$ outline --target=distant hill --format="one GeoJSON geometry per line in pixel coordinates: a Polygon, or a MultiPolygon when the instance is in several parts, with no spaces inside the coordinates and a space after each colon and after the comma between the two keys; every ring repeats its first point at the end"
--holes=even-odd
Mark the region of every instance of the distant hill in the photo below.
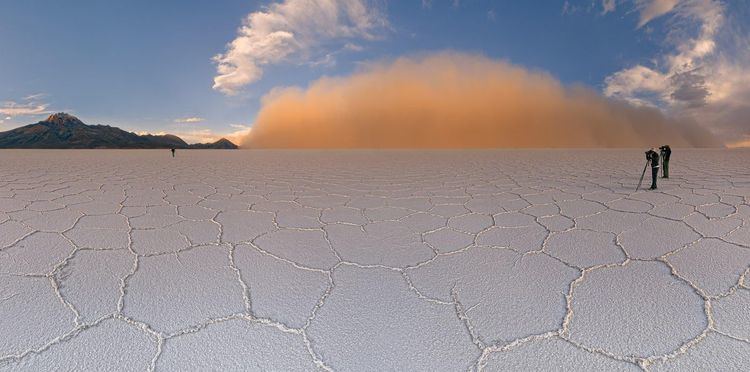
{"type": "Polygon", "coordinates": [[[189,145],[191,149],[236,149],[239,147],[233,143],[225,138],[222,138],[217,141],[212,143],[202,143],[189,145]]]}
{"type": "Polygon", "coordinates": [[[213,149],[230,150],[234,150],[240,148],[232,142],[224,138],[222,138],[212,143],[205,143],[189,144],[188,147],[190,149],[213,149]]]}
{"type": "Polygon", "coordinates": [[[117,149],[163,149],[168,148],[187,149],[191,148],[200,149],[238,149],[236,145],[223,138],[213,143],[190,145],[175,135],[140,135],[107,125],[87,125],[74,116],[63,113],[58,113],[49,116],[46,120],[4,132],[0,132],[0,148],[60,149],[94,149],[98,148],[117,149]]]}

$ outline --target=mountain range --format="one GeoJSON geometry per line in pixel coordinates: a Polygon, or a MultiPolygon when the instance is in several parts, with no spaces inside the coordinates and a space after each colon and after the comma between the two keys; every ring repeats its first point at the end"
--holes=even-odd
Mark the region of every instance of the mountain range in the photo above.
{"type": "Polygon", "coordinates": [[[235,144],[224,138],[212,143],[196,144],[189,144],[177,136],[168,134],[162,135],[140,135],[107,125],[87,125],[74,116],[64,113],[57,113],[50,116],[45,120],[0,133],[0,148],[66,149],[163,149],[167,148],[184,149],[238,149],[235,144]]]}

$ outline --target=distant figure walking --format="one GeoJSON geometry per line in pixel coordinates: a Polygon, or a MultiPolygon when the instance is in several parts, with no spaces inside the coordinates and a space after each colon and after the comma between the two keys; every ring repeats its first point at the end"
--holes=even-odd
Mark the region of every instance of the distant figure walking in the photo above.
{"type": "Polygon", "coordinates": [[[671,149],[669,145],[664,145],[660,147],[660,152],[662,160],[663,167],[662,170],[662,178],[668,179],[669,177],[669,162],[671,154],[671,149]]]}
{"type": "Polygon", "coordinates": [[[652,148],[646,152],[646,159],[651,162],[652,174],[652,184],[649,190],[653,190],[657,189],[657,181],[659,169],[659,161],[660,155],[652,148]]]}
{"type": "Polygon", "coordinates": [[[172,157],[176,157],[175,156],[176,149],[175,148],[171,148],[171,151],[172,157]]]}

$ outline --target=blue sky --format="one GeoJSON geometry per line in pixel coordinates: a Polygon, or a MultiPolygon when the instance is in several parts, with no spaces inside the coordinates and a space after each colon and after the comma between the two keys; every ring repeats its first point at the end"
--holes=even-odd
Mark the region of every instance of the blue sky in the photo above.
{"type": "Polygon", "coordinates": [[[550,74],[566,85],[583,84],[614,99],[655,106],[668,113],[701,121],[722,135],[750,136],[750,123],[741,119],[750,110],[734,98],[750,92],[741,82],[750,82],[750,71],[745,52],[750,14],[747,1],[683,0],[591,0],[549,1],[431,0],[320,0],[328,13],[301,0],[268,1],[230,0],[97,1],[3,0],[0,11],[0,131],[38,121],[51,111],[69,111],[90,123],[112,124],[133,131],[176,133],[195,141],[243,130],[252,125],[264,95],[275,87],[305,86],[322,76],[345,76],[360,68],[364,63],[445,50],[476,53],[550,74]],[[222,64],[234,74],[220,85],[215,82],[222,64]],[[711,51],[695,53],[703,40],[712,42],[711,51]],[[237,72],[263,75],[237,80],[237,72]],[[293,42],[279,41],[278,36],[293,35],[293,42]],[[234,39],[244,43],[240,48],[228,46],[234,39]],[[247,32],[237,31],[245,23],[247,32]]]}

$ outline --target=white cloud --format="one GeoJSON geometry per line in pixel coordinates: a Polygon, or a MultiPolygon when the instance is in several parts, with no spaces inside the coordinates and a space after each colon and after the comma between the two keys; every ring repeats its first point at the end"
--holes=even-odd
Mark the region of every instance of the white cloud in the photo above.
{"type": "Polygon", "coordinates": [[[667,77],[662,73],[641,65],[639,65],[619,71],[609,76],[605,80],[605,85],[604,94],[609,97],[628,101],[637,105],[644,105],[648,103],[639,96],[643,93],[654,93],[658,94],[666,90],[668,83],[667,77]]]}
{"type": "Polygon", "coordinates": [[[649,102],[655,106],[684,104],[693,105],[706,99],[711,94],[706,88],[706,75],[711,73],[707,59],[714,55],[716,44],[715,39],[724,19],[724,9],[721,3],[715,0],[686,0],[678,7],[669,8],[677,19],[687,21],[690,26],[697,25],[698,31],[696,37],[685,36],[690,33],[678,28],[672,28],[669,39],[674,45],[675,52],[661,57],[658,66],[652,67],[637,65],[617,72],[606,78],[604,92],[607,96],[634,102],[649,102]]]}
{"type": "Polygon", "coordinates": [[[214,79],[214,89],[229,95],[237,94],[243,87],[260,79],[262,75],[264,66],[281,62],[295,56],[304,61],[308,59],[310,54],[314,54],[313,49],[319,49],[327,44],[343,40],[376,38],[375,31],[385,26],[387,22],[379,8],[370,2],[376,0],[285,0],[270,5],[263,10],[254,12],[246,16],[236,38],[228,44],[226,52],[214,57],[217,67],[217,75],[214,79]]]}
{"type": "Polygon", "coordinates": [[[636,6],[639,10],[640,15],[640,19],[638,24],[638,28],[642,27],[651,21],[659,17],[668,13],[674,9],[681,0],[636,0],[636,6]]]}
{"type": "Polygon", "coordinates": [[[43,98],[47,96],[47,94],[45,93],[35,93],[37,94],[32,94],[27,96],[23,98],[26,101],[35,101],[41,98],[43,98]]]}
{"type": "Polygon", "coordinates": [[[175,123],[197,123],[205,121],[205,119],[198,117],[187,117],[183,118],[179,118],[174,120],[175,123]]]}
{"type": "Polygon", "coordinates": [[[616,0],[602,0],[602,13],[600,14],[605,14],[616,11],[616,0]]]}
{"type": "Polygon", "coordinates": [[[19,103],[11,101],[6,101],[8,102],[3,102],[0,106],[0,114],[5,115],[9,117],[22,116],[27,116],[48,114],[50,112],[47,110],[48,104],[41,104],[32,102],[24,104],[19,103]]]}
{"type": "Polygon", "coordinates": [[[648,105],[661,108],[675,116],[697,121],[728,142],[750,134],[750,44],[747,31],[733,23],[733,14],[727,11],[726,4],[717,0],[683,0],[669,9],[665,15],[670,17],[665,45],[671,52],[656,57],[650,66],[639,64],[614,73],[605,79],[604,94],[613,98],[625,100],[638,105],[648,105]]]}

